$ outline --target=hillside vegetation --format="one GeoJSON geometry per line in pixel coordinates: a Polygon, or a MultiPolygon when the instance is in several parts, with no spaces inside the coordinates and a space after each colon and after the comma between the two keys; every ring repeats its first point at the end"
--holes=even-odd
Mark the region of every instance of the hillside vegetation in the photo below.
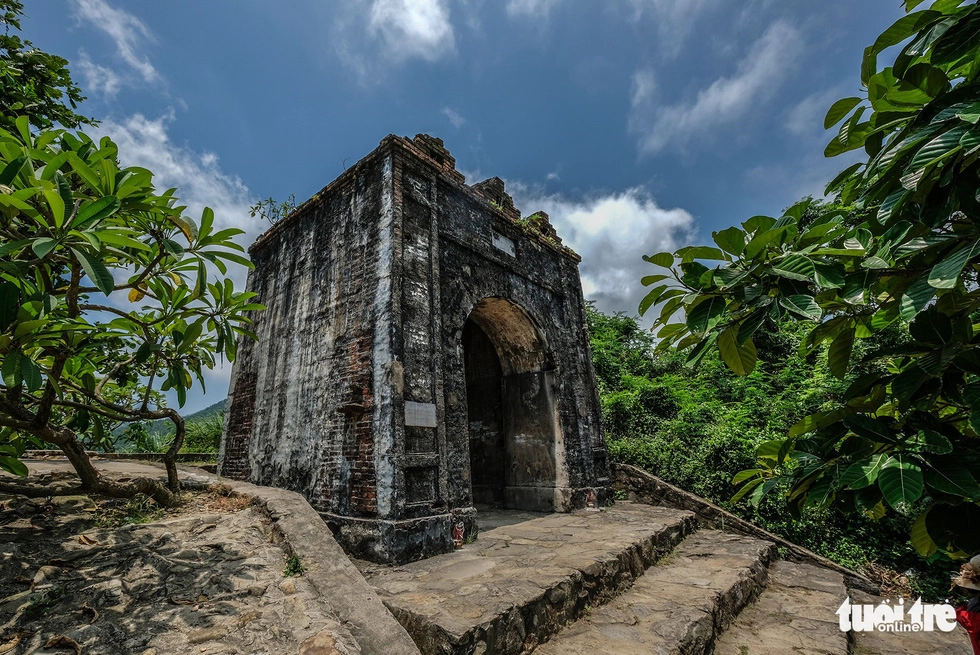
{"type": "MultiPolygon", "coordinates": [[[[926,562],[915,553],[907,537],[916,511],[879,518],[843,512],[833,506],[826,509],[806,508],[799,515],[774,493],[768,494],[755,507],[744,500],[731,502],[739,487],[731,482],[737,472],[756,467],[758,446],[784,437],[789,427],[807,415],[839,400],[853,378],[838,379],[829,372],[826,355],[818,351],[802,359],[798,353],[799,341],[807,327],[791,323],[760,328],[758,335],[760,362],[751,374],[741,377],[732,373],[713,350],[694,368],[685,367],[685,353],[653,354],[653,338],[631,318],[622,314],[606,315],[590,307],[588,313],[593,354],[611,460],[641,467],[675,485],[706,498],[764,528],[855,570],[928,598],[943,598],[948,588],[948,572],[956,567],[941,554],[926,562]]],[[[901,331],[895,330],[881,338],[900,340],[901,331]]]]}

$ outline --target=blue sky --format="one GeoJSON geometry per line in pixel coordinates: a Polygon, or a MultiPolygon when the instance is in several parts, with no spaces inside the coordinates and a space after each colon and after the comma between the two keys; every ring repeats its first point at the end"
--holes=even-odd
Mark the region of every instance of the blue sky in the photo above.
{"type": "MultiPolygon", "coordinates": [[[[648,268],[640,256],[710,239],[710,233],[759,214],[773,214],[807,194],[820,195],[824,184],[851,161],[821,156],[830,134],[822,129],[822,117],[834,99],[859,94],[859,64],[863,48],[902,14],[899,0],[446,0],[374,0],[322,2],[64,0],[28,3],[23,33],[40,48],[64,56],[89,99],[79,109],[103,122],[97,131],[118,141],[122,163],[149,167],[164,186],[177,186],[192,215],[205,205],[215,208],[218,223],[245,228],[249,243],[268,226],[248,217],[248,206],[263,197],[307,199],[389,134],[412,135],[423,132],[442,137],[470,183],[495,175],[503,178],[524,215],[544,208],[564,240],[581,254],[585,292],[604,310],[634,312],[643,290],[638,281],[648,268]]],[[[227,370],[211,374],[208,395],[190,400],[190,410],[218,401],[226,394],[227,370]]]]}

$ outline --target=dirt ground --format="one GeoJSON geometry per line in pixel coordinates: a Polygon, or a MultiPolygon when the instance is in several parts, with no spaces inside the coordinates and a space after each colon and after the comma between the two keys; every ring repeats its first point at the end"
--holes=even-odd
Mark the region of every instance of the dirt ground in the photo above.
{"type": "MultiPolygon", "coordinates": [[[[130,501],[78,495],[32,498],[0,494],[0,653],[156,654],[223,653],[295,653],[325,637],[332,620],[328,606],[301,575],[302,559],[289,560],[274,541],[271,523],[243,497],[230,494],[227,488],[213,487],[185,492],[182,507],[163,511],[148,499],[130,501]]],[[[72,476],[55,472],[33,480],[57,489],[72,484],[72,476]]]]}

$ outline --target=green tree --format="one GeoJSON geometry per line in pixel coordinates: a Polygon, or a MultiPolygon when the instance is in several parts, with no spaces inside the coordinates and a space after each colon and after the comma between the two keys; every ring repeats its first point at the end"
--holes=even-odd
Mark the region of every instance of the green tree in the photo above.
{"type": "Polygon", "coordinates": [[[119,497],[143,492],[163,504],[172,504],[179,486],[174,458],[184,442],[184,422],[177,410],[156,404],[155,390],[174,390],[181,406],[195,377],[203,385],[202,371],[221,357],[234,360],[238,335],[252,337],[244,313],[262,307],[250,302],[251,293],[236,292],[230,279],[214,278],[211,271],[226,274],[226,261],[251,266],[233,239],[241,229],[214,230],[212,210],[205,209],[198,224],[186,216],[172,190],[157,193],[150,170],[119,166],[117,146],[106,136],[97,142],[85,135],[58,129],[32,133],[27,117],[18,117],[15,132],[0,130],[0,441],[0,468],[26,475],[20,456],[29,445],[51,444],[61,449],[77,471],[84,488],[119,497]],[[84,441],[105,438],[110,426],[165,418],[174,424],[176,434],[165,457],[168,475],[167,487],[147,478],[119,484],[103,477],[85,455],[84,441]]]}
{"type": "Polygon", "coordinates": [[[759,447],[757,468],[740,472],[733,481],[744,484],[736,496],[747,496],[757,503],[772,489],[787,489],[786,498],[797,510],[835,506],[883,517],[888,508],[917,517],[911,531],[912,544],[925,557],[941,551],[958,558],[980,550],[980,489],[973,471],[980,470],[980,326],[974,323],[980,304],[980,206],[978,194],[980,147],[980,12],[976,4],[955,0],[936,0],[928,10],[913,11],[923,0],[905,0],[906,14],[865,50],[860,73],[867,94],[835,102],[826,116],[826,127],[843,123],[826,150],[828,157],[863,147],[868,159],[844,170],[827,188],[839,202],[817,209],[809,199],[792,207],[781,217],[758,216],[712,235],[717,247],[693,247],[646,257],[650,263],[670,270],[642,280],[653,288],[641,305],[641,312],[662,303],[655,327],[663,348],[691,349],[687,360],[694,364],[715,347],[728,367],[742,376],[751,373],[760,354],[754,337],[765,322],[791,318],[812,323],[799,349],[805,355],[828,343],[827,360],[833,374],[844,379],[859,364],[878,364],[853,380],[839,405],[810,415],[789,429],[785,438],[759,447]],[[855,345],[894,325],[906,326],[907,340],[870,351],[858,363],[855,345]],[[894,65],[878,70],[877,56],[891,46],[899,46],[894,65]],[[721,262],[712,269],[703,264],[704,259],[721,262]],[[683,309],[685,322],[670,322],[683,309]]]}
{"type": "Polygon", "coordinates": [[[0,37],[0,127],[14,131],[14,117],[27,116],[31,125],[39,129],[50,128],[55,122],[66,128],[74,128],[84,125],[95,125],[94,121],[73,111],[84,98],[79,87],[73,82],[65,59],[42,51],[15,34],[10,33],[11,28],[17,31],[21,30],[20,18],[23,14],[23,4],[18,0],[0,0],[0,17],[4,30],[0,37]]]}

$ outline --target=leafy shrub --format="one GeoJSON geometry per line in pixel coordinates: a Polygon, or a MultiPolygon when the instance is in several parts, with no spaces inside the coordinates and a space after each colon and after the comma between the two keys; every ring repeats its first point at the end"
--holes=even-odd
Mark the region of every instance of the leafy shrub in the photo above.
{"type": "MultiPolygon", "coordinates": [[[[756,447],[765,442],[784,437],[788,428],[803,417],[839,400],[852,378],[840,380],[829,373],[824,355],[798,356],[798,345],[804,328],[794,324],[764,327],[755,334],[761,356],[755,371],[744,377],[734,375],[714,352],[707,355],[694,370],[685,366],[683,353],[653,354],[653,342],[634,320],[622,314],[607,316],[589,307],[588,316],[610,460],[638,466],[690,492],[700,495],[780,536],[858,571],[871,562],[906,574],[912,589],[928,599],[941,599],[948,588],[949,561],[941,557],[927,563],[919,558],[908,543],[909,518],[897,514],[877,521],[865,515],[846,514],[834,506],[821,510],[808,509],[797,514],[772,492],[756,507],[730,501],[737,488],[731,481],[736,472],[756,467],[756,447]]],[[[885,333],[877,343],[858,343],[856,349],[890,346],[902,340],[901,330],[885,333]]]]}

